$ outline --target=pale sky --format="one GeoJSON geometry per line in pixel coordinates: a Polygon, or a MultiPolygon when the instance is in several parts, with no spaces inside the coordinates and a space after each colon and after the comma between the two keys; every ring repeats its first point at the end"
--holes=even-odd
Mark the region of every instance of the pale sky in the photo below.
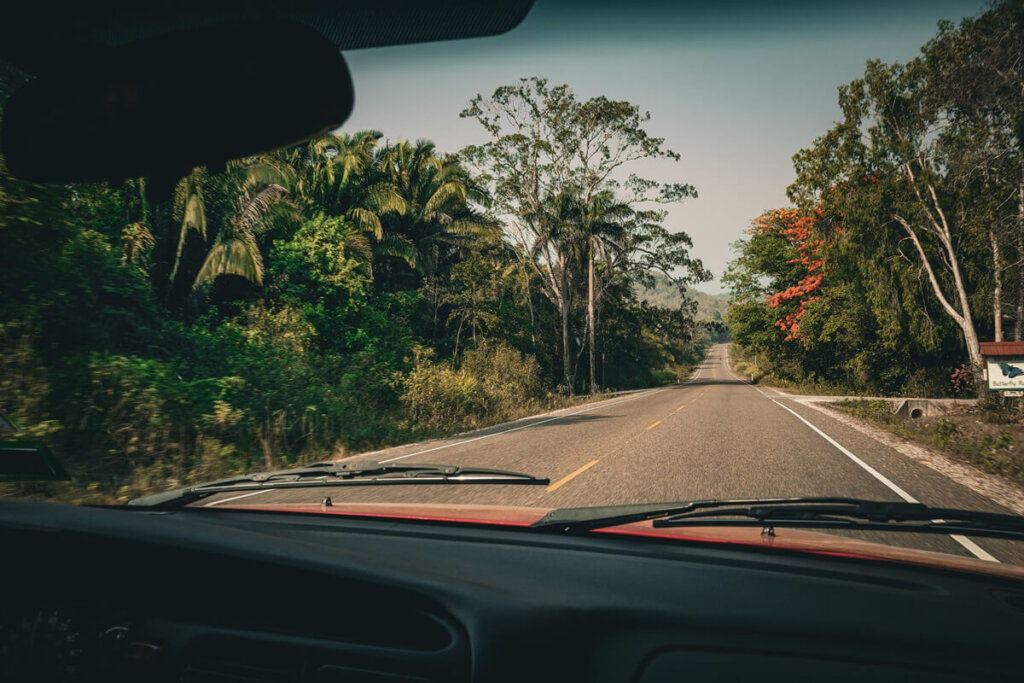
{"type": "Polygon", "coordinates": [[[428,138],[445,153],[485,139],[477,122],[457,117],[472,95],[491,92],[522,77],[543,76],[553,83],[569,83],[581,100],[598,95],[628,100],[651,112],[650,134],[665,137],[667,146],[682,154],[682,161],[649,163],[635,170],[664,182],[687,182],[696,186],[699,198],[671,207],[666,227],[690,233],[696,254],[717,278],[697,287],[705,292],[721,292],[718,280],[732,256],[730,246],[762,210],[786,205],[785,188],[794,179],[791,157],[830,127],[840,114],[836,101],[836,87],[862,75],[867,58],[906,62],[935,33],[936,21],[979,14],[982,2],[945,0],[878,2],[743,2],[698,4],[681,2],[572,2],[539,0],[521,25],[505,35],[489,38],[345,52],[355,83],[356,107],[342,131],[376,129],[392,140],[428,138]]]}

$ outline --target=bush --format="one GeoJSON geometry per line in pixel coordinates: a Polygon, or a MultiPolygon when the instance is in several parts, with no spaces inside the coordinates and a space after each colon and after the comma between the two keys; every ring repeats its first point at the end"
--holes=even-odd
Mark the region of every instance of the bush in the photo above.
{"type": "Polygon", "coordinates": [[[431,360],[433,353],[430,349],[416,348],[414,360],[415,366],[404,382],[405,389],[401,398],[407,417],[416,424],[429,430],[445,431],[458,427],[470,416],[478,412],[482,392],[476,381],[466,373],[455,369],[448,363],[436,363],[431,360]]]}
{"type": "Polygon", "coordinates": [[[745,361],[739,361],[733,364],[735,372],[743,378],[750,380],[754,383],[756,383],[762,379],[766,374],[756,365],[745,361]]]}
{"type": "Polygon", "coordinates": [[[417,348],[414,355],[414,368],[405,380],[402,401],[408,419],[421,428],[441,432],[473,427],[508,419],[539,406],[544,393],[539,366],[533,356],[526,355],[507,345],[485,343],[476,349],[467,352],[458,367],[449,362],[434,362],[432,349],[417,348]]]}
{"type": "Polygon", "coordinates": [[[942,417],[936,420],[934,440],[939,445],[946,445],[955,438],[959,430],[956,424],[942,417]]]}
{"type": "Polygon", "coordinates": [[[675,383],[677,379],[676,373],[668,370],[653,370],[651,374],[652,385],[659,386],[675,383]]]}
{"type": "Polygon", "coordinates": [[[892,407],[887,401],[881,400],[859,399],[847,399],[838,402],[836,405],[859,418],[892,427],[899,427],[903,425],[902,418],[892,413],[892,407]]]}
{"type": "Polygon", "coordinates": [[[481,390],[482,420],[497,421],[510,418],[526,409],[538,407],[540,398],[545,394],[539,365],[533,356],[524,354],[509,345],[501,343],[485,343],[465,354],[460,368],[477,382],[481,390]]]}

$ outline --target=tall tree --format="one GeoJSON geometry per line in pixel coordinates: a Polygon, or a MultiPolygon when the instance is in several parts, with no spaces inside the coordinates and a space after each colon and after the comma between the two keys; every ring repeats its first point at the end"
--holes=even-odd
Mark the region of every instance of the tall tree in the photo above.
{"type": "Polygon", "coordinates": [[[965,243],[977,238],[970,231],[972,207],[952,184],[935,129],[944,124],[939,111],[928,106],[929,91],[926,71],[919,59],[907,65],[886,65],[878,61],[869,61],[864,77],[840,88],[839,100],[845,119],[830,132],[816,141],[814,147],[794,155],[798,181],[790,188],[790,197],[806,206],[820,198],[822,192],[835,185],[854,203],[867,195],[860,190],[862,178],[872,178],[881,183],[888,214],[876,228],[884,230],[889,221],[901,228],[942,309],[959,326],[971,364],[980,371],[982,361],[978,335],[963,263],[965,243]]]}
{"type": "Polygon", "coordinates": [[[481,209],[490,201],[486,191],[475,182],[455,156],[439,156],[433,143],[421,140],[414,144],[403,141],[379,149],[374,158],[375,168],[396,198],[394,209],[381,216],[382,233],[378,238],[378,248],[382,254],[399,257],[419,275],[434,273],[443,259],[451,257],[454,250],[480,239],[495,238],[500,232],[500,224],[481,209]]]}
{"type": "Polygon", "coordinates": [[[1005,294],[1015,295],[1014,338],[1020,340],[1024,335],[1024,165],[1022,159],[1024,136],[1024,2],[1003,2],[979,17],[966,19],[958,26],[950,22],[941,22],[937,36],[921,49],[931,93],[930,106],[940,111],[945,123],[939,141],[946,164],[959,192],[971,196],[979,226],[987,235],[990,248],[993,327],[996,340],[1002,341],[1005,294]],[[1004,282],[1004,272],[1016,273],[1016,282],[1004,282]],[[1002,258],[1001,254],[1014,254],[1012,258],[1002,258]]]}
{"type": "Polygon", "coordinates": [[[651,116],[632,103],[597,97],[581,102],[567,85],[550,86],[544,78],[530,78],[496,89],[489,99],[477,94],[459,115],[476,120],[491,137],[487,143],[467,147],[460,154],[484,172],[484,180],[491,186],[499,214],[508,221],[514,237],[521,243],[523,254],[532,256],[527,264],[540,276],[544,293],[559,310],[562,318],[563,380],[568,390],[573,391],[571,342],[568,333],[568,320],[573,299],[567,269],[573,240],[552,239],[552,210],[544,205],[575,194],[581,206],[589,206],[595,194],[606,189],[622,192],[622,201],[634,206],[649,202],[671,202],[697,196],[693,186],[686,184],[663,184],[628,173],[629,166],[644,158],[680,159],[678,154],[665,146],[664,139],[650,136],[645,128],[651,116]]]}

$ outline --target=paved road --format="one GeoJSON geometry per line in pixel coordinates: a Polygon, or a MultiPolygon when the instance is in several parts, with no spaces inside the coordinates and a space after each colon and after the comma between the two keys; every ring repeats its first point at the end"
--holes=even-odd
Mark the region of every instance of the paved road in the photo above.
{"type": "MultiPolygon", "coordinates": [[[[208,505],[314,502],[329,494],[334,500],[515,505],[546,508],[732,497],[849,496],[883,500],[913,499],[933,506],[962,507],[1007,512],[992,501],[812,408],[774,392],[749,385],[729,370],[724,344],[715,346],[687,383],[640,392],[524,420],[454,438],[409,445],[361,455],[357,459],[465,465],[515,470],[550,478],[551,486],[407,486],[270,491],[244,495],[222,495],[203,502],[208,505]]],[[[1024,543],[903,534],[850,534],[871,540],[1024,564],[1024,543]]]]}

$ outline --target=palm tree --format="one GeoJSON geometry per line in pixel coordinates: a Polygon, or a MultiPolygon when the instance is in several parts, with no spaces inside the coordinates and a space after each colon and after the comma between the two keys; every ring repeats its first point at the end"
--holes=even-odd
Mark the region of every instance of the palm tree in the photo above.
{"type": "MultiPolygon", "coordinates": [[[[386,235],[381,222],[383,214],[403,211],[404,206],[390,182],[384,179],[376,166],[374,152],[382,135],[379,131],[364,131],[351,135],[345,134],[327,135],[308,144],[279,152],[278,157],[296,171],[295,198],[308,215],[323,214],[327,216],[343,217],[358,229],[347,234],[346,245],[359,253],[365,253],[378,244],[388,245],[390,241],[386,235]]],[[[372,276],[372,259],[368,259],[368,264],[372,276]]]]}
{"type": "Polygon", "coordinates": [[[173,283],[179,279],[184,261],[188,236],[194,230],[206,243],[211,219],[219,218],[209,205],[211,194],[220,195],[212,198],[216,204],[226,204],[230,207],[204,257],[201,265],[188,288],[194,294],[212,283],[221,275],[237,275],[255,283],[262,283],[263,259],[258,239],[268,228],[271,215],[277,207],[287,207],[285,200],[295,182],[295,174],[289,165],[269,156],[231,165],[224,177],[215,181],[203,169],[197,169],[180,181],[175,192],[176,215],[181,221],[177,250],[170,278],[173,283]]]}
{"type": "Polygon", "coordinates": [[[585,247],[587,266],[587,325],[589,349],[589,385],[591,394],[599,389],[596,380],[596,368],[595,339],[596,316],[595,309],[615,271],[616,253],[622,251],[627,222],[635,213],[628,204],[617,199],[611,190],[595,192],[578,213],[580,217],[578,237],[585,247]],[[599,262],[603,265],[601,283],[595,281],[595,262],[599,262]]]}
{"type": "Polygon", "coordinates": [[[586,269],[587,331],[589,358],[589,388],[592,393],[598,390],[596,378],[596,323],[597,309],[609,283],[617,271],[628,236],[628,227],[635,213],[628,204],[617,199],[611,190],[597,191],[588,198],[582,196],[577,188],[570,188],[557,195],[551,195],[545,198],[539,211],[524,217],[534,226],[536,237],[530,246],[527,259],[545,282],[548,296],[558,308],[562,318],[563,370],[565,385],[572,391],[573,376],[570,344],[569,321],[574,295],[583,277],[580,271],[586,269]]]}
{"type": "Polygon", "coordinates": [[[437,157],[434,145],[428,141],[418,141],[415,146],[403,141],[383,148],[375,155],[374,166],[382,181],[375,186],[387,185],[399,202],[389,210],[378,215],[382,221],[380,231],[375,236],[378,254],[399,257],[420,276],[435,272],[444,258],[463,246],[467,246],[480,238],[494,238],[500,234],[500,223],[474,207],[487,205],[487,194],[453,156],[437,157]]]}

